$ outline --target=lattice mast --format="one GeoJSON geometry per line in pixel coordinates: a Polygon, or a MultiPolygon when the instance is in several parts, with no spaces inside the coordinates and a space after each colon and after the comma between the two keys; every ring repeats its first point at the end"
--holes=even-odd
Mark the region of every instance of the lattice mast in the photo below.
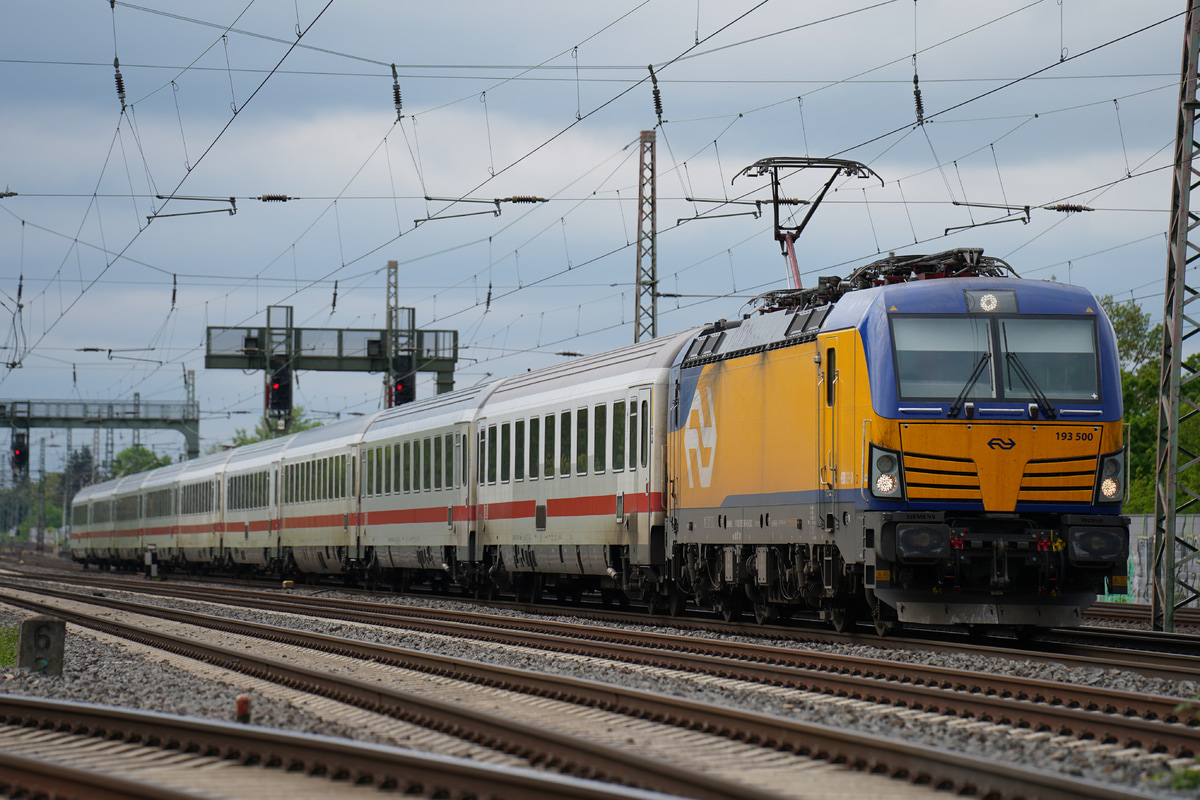
{"type": "Polygon", "coordinates": [[[643,338],[652,339],[657,336],[657,299],[656,192],[655,131],[641,131],[640,145],[637,262],[636,268],[637,310],[635,323],[634,342],[639,342],[643,338]]]}
{"type": "Polygon", "coordinates": [[[1186,285],[1186,269],[1200,251],[1191,236],[1199,220],[1190,210],[1191,192],[1198,183],[1193,163],[1196,152],[1195,123],[1200,104],[1197,99],[1198,51],[1200,44],[1200,0],[1187,0],[1187,7],[1169,233],[1159,391],[1158,429],[1155,470],[1155,524],[1151,579],[1151,610],[1154,630],[1174,631],[1174,609],[1200,596],[1196,588],[1179,581],[1176,571],[1180,561],[1196,558],[1196,548],[1176,538],[1176,515],[1199,501],[1200,496],[1179,482],[1179,472],[1193,470],[1200,461],[1200,454],[1189,452],[1180,447],[1180,424],[1196,415],[1200,407],[1181,395],[1181,389],[1200,375],[1184,363],[1182,343],[1200,330],[1187,307],[1198,298],[1197,290],[1186,285]],[[1184,545],[1190,552],[1180,560],[1178,546],[1184,545]],[[1180,503],[1178,495],[1181,489],[1187,499],[1180,503]],[[1181,452],[1186,456],[1182,465],[1179,457],[1181,452]]]}

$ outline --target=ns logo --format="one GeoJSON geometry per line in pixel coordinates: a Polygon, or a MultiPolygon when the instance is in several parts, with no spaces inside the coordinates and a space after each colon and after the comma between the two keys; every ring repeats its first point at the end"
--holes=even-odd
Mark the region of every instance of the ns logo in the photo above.
{"type": "Polygon", "coordinates": [[[717,440],[717,427],[711,391],[711,387],[705,387],[703,399],[698,388],[693,395],[690,412],[683,436],[683,441],[688,477],[689,488],[694,488],[698,482],[701,487],[707,488],[711,486],[717,440]]]}

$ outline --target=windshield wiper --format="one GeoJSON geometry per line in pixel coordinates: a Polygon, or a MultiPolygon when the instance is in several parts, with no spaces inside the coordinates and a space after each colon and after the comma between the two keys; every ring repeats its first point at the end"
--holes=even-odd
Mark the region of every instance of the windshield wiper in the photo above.
{"type": "Polygon", "coordinates": [[[1056,419],[1056,411],[1038,385],[1033,377],[1024,366],[1016,353],[1006,351],[1005,355],[1007,363],[1014,368],[1018,376],[1035,398],[1038,407],[1042,415],[1048,419],[1056,419]]]}
{"type": "Polygon", "coordinates": [[[981,376],[985,367],[988,363],[991,357],[990,350],[983,353],[971,374],[954,402],[948,410],[947,414],[949,418],[957,417],[964,401],[967,395],[981,376]]]}

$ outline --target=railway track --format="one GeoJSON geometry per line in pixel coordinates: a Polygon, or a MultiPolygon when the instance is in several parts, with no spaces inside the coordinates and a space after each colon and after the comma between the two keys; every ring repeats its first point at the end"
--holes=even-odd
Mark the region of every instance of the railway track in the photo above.
{"type": "Polygon", "coordinates": [[[566,797],[582,800],[666,800],[666,795],[571,778],[543,771],[482,764],[467,760],[434,756],[405,749],[193,718],[0,694],[0,790],[10,797],[74,797],[95,800],[190,800],[218,797],[258,800],[263,797],[342,798],[369,798],[384,790],[414,797],[487,797],[496,800],[559,800],[566,797]]]}
{"type": "MultiPolygon", "coordinates": [[[[626,643],[619,648],[623,661],[643,659],[642,663],[819,692],[837,697],[883,702],[993,722],[1005,720],[1033,730],[1064,731],[1181,754],[1196,752],[1197,728],[1162,721],[1169,707],[1162,702],[1150,709],[1134,705],[1134,696],[1110,698],[1115,710],[1145,715],[1132,717],[1085,710],[1095,705],[1093,688],[1075,700],[1043,687],[1002,690],[1005,698],[990,685],[992,676],[935,675],[923,667],[924,673],[903,675],[898,664],[852,664],[838,658],[817,669],[795,661],[798,653],[780,648],[753,648],[738,655],[681,653],[626,643]],[[1077,707],[1065,708],[1033,701],[1039,697],[1077,707]]],[[[764,719],[671,698],[656,698],[572,680],[536,677],[518,671],[412,653],[335,638],[209,618],[199,623],[228,631],[233,625],[245,634],[273,640],[289,639],[300,645],[353,654],[358,658],[384,661],[403,657],[402,666],[483,684],[500,685],[527,694],[565,698],[642,717],[660,719],[687,728],[708,727],[723,730],[732,738],[763,741],[778,749],[821,755],[882,771],[934,779],[935,784],[962,791],[1000,782],[1009,784],[996,796],[1026,796],[1032,789],[1010,784],[1042,780],[1025,774],[1017,779],[1011,765],[971,764],[963,775],[964,764],[934,766],[920,760],[933,754],[895,751],[894,747],[843,738],[850,734],[783,722],[777,716],[764,719]]],[[[194,615],[132,605],[110,599],[51,592],[65,599],[74,597],[137,613],[152,613],[197,621],[194,615]]],[[[1070,790],[1041,783],[1033,795],[1105,797],[1103,785],[1070,790]]],[[[612,657],[613,641],[585,642],[594,657],[612,657]]],[[[474,624],[458,627],[451,635],[480,636],[474,624]]],[[[709,651],[729,645],[692,638],[688,640],[709,651]]],[[[291,612],[309,613],[323,603],[292,604],[291,612]]],[[[529,646],[529,631],[517,631],[509,642],[529,646]]],[[[242,601],[261,609],[268,598],[243,596],[242,601]]],[[[539,633],[533,646],[546,647],[551,634],[539,633]]],[[[74,622],[93,625],[106,623],[76,615],[74,622]]],[[[581,640],[556,637],[578,648],[581,640]]],[[[207,599],[229,601],[206,590],[207,599]]],[[[376,613],[367,624],[381,624],[376,613]]],[[[1129,797],[1128,789],[1110,796],[1129,797]]],[[[8,599],[35,609],[36,604],[8,599]]]]}

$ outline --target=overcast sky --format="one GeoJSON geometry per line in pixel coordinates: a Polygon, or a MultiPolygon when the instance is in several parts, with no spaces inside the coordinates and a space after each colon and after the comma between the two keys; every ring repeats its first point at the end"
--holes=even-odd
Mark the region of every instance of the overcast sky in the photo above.
{"type": "MultiPolygon", "coordinates": [[[[436,3],[301,0],[111,3],[101,0],[10,0],[0,6],[0,185],[16,195],[0,198],[0,314],[4,315],[0,399],[184,401],[184,371],[195,370],[204,448],[253,426],[264,402],[262,373],[203,369],[206,327],[265,325],[268,305],[292,305],[297,327],[383,328],[388,260],[399,261],[400,304],[415,308],[417,327],[460,331],[459,387],[562,361],[564,351],[590,354],[630,343],[634,335],[639,131],[657,130],[658,266],[661,289],[660,334],[743,313],[754,294],[786,286],[785,268],[767,214],[750,216],[751,206],[685,200],[766,199],[764,181],[734,175],[767,156],[833,156],[864,161],[885,182],[841,178],[798,243],[802,279],[845,274],[882,254],[982,247],[1028,278],[1068,281],[1139,303],[1160,318],[1183,27],[1184,0],[809,1],[657,0],[594,3],[445,1],[436,3]],[[516,194],[549,199],[535,205],[491,204],[516,194]],[[1067,215],[1043,206],[1078,203],[1095,210],[1067,215]],[[919,77],[925,124],[918,127],[913,76],[919,77]],[[650,66],[661,94],[662,124],[654,111],[650,66]],[[403,99],[401,120],[393,103],[393,63],[403,99]],[[126,105],[118,98],[113,59],[119,59],[126,105]],[[1031,207],[1027,225],[1022,214],[985,206],[1031,207]],[[253,199],[287,194],[286,204],[253,199]]],[[[304,371],[294,400],[319,420],[378,410],[383,400],[381,376],[304,371]]],[[[827,175],[809,170],[784,184],[787,195],[811,199],[827,175]]],[[[176,458],[184,448],[178,434],[142,432],[141,441],[176,458]]],[[[47,468],[56,469],[66,449],[64,432],[36,431],[48,439],[47,468]]],[[[93,445],[92,433],[76,431],[72,445],[93,445]]],[[[418,395],[434,392],[426,375],[418,395]]]]}

